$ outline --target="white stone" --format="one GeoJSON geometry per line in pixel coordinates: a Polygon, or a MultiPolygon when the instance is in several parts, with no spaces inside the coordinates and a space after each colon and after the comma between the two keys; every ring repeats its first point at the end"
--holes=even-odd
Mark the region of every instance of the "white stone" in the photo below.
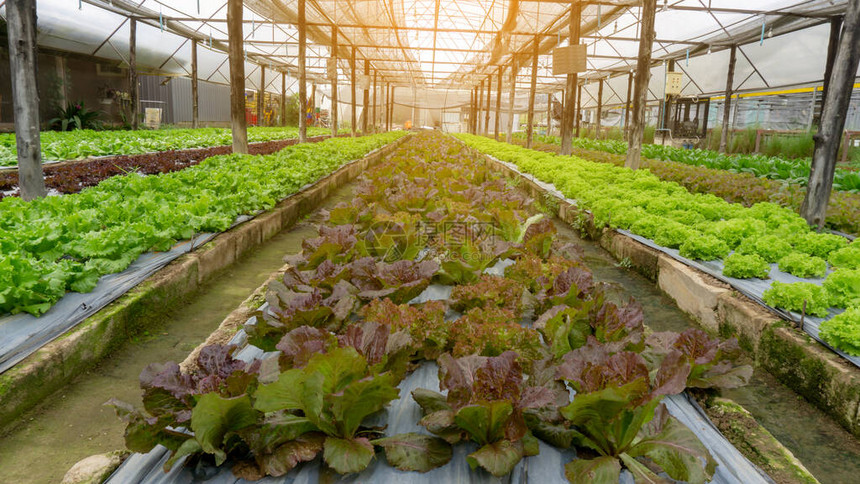
{"type": "Polygon", "coordinates": [[[119,466],[122,461],[122,453],[107,453],[105,454],[99,454],[88,457],[75,464],[65,475],[60,484],[100,484],[119,466]]]}

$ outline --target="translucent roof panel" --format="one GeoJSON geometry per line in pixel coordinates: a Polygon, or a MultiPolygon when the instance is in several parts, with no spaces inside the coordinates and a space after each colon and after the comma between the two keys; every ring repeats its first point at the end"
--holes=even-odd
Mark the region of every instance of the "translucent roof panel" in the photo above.
{"type": "MultiPolygon", "coordinates": [[[[381,83],[446,93],[469,90],[504,69],[506,87],[510,64],[517,64],[517,90],[528,89],[535,48],[539,51],[537,89],[542,93],[563,90],[565,77],[552,75],[550,54],[555,47],[568,45],[571,2],[557,0],[306,0],[308,50],[306,56],[309,81],[327,90],[327,60],[333,55],[332,32],[337,27],[338,82],[352,81],[351,55],[356,54],[356,76],[363,74],[365,62],[381,83]]],[[[753,90],[820,82],[831,15],[844,13],[848,0],[658,0],[650,96],[661,97],[666,62],[672,60],[685,77],[684,95],[710,95],[724,90],[728,47],[739,45],[735,89],[753,90]]],[[[128,59],[129,16],[138,20],[138,61],[140,71],[179,76],[189,75],[191,38],[198,39],[200,78],[221,83],[228,83],[226,0],[42,0],[38,2],[39,42],[42,47],[100,57],[123,65],[128,59]]],[[[603,102],[614,103],[626,94],[626,80],[638,57],[641,8],[635,0],[615,0],[582,6],[580,42],[587,45],[587,71],[581,74],[589,94],[599,78],[608,79],[603,102]]],[[[262,67],[266,67],[266,91],[279,92],[281,72],[290,77],[289,87],[296,85],[298,49],[298,0],[245,0],[243,28],[249,90],[259,88],[262,67]]],[[[440,99],[460,98],[443,93],[440,99]]]]}

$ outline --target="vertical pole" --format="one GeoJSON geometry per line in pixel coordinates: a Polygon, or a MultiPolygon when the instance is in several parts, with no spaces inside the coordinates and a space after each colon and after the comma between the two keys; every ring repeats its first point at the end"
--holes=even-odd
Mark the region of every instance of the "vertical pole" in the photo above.
{"type": "Polygon", "coordinates": [[[553,97],[552,93],[547,93],[547,121],[546,136],[551,136],[552,128],[552,99],[553,97]]]}
{"type": "MultiPolygon", "coordinates": [[[[370,114],[369,97],[369,86],[363,89],[363,102],[362,125],[362,134],[365,135],[368,133],[368,123],[370,114]]],[[[369,78],[369,61],[365,58],[364,65],[364,76],[363,82],[368,82],[369,78]]]]}
{"type": "Polygon", "coordinates": [[[476,134],[474,129],[475,107],[476,88],[473,88],[470,92],[469,117],[468,129],[466,130],[471,134],[476,134]]]}
{"type": "Polygon", "coordinates": [[[487,91],[484,124],[484,128],[483,133],[485,136],[489,136],[489,125],[491,109],[491,99],[492,75],[490,74],[487,79],[487,91]]]}
{"type": "Polygon", "coordinates": [[[396,87],[391,85],[391,97],[389,107],[389,130],[393,129],[394,123],[394,117],[396,93],[396,87]]]}
{"type": "Polygon", "coordinates": [[[198,43],[197,39],[192,39],[192,74],[191,79],[192,101],[192,128],[197,129],[199,126],[199,88],[198,59],[198,55],[197,51],[198,47],[198,43]]]}
{"type": "MultiPolygon", "coordinates": [[[[561,133],[561,155],[570,155],[572,152],[572,144],[573,128],[575,123],[578,137],[578,110],[579,96],[574,94],[578,84],[578,73],[567,74],[566,91],[564,98],[562,121],[560,129],[561,133]]],[[[580,1],[572,1],[569,25],[569,45],[578,45],[580,41],[581,19],[581,14],[582,6],[580,1]]]]}
{"type": "Polygon", "coordinates": [[[6,8],[12,91],[19,181],[19,186],[22,199],[29,201],[46,195],[40,152],[39,100],[37,86],[36,0],[8,1],[6,8]]]}
{"type": "Polygon", "coordinates": [[[227,15],[229,46],[228,51],[230,70],[231,109],[231,123],[233,143],[233,153],[242,154],[248,154],[247,127],[244,86],[245,87],[245,63],[243,47],[243,0],[229,0],[227,15]]]}
{"type": "Polygon", "coordinates": [[[287,120],[286,116],[287,106],[286,80],[287,73],[282,71],[281,96],[281,126],[287,126],[287,120]]]}
{"type": "Polygon", "coordinates": [[[383,127],[384,131],[389,131],[389,124],[388,119],[389,113],[390,93],[389,84],[385,83],[383,87],[384,98],[383,101],[383,107],[384,111],[382,116],[383,118],[383,127]]]}
{"type": "Polygon", "coordinates": [[[579,138],[580,136],[581,109],[582,91],[583,85],[578,83],[577,89],[576,102],[575,117],[574,121],[575,125],[575,137],[579,138]]]}
{"type": "Polygon", "coordinates": [[[625,139],[629,141],[629,135],[630,131],[629,126],[629,117],[631,109],[631,96],[633,81],[633,72],[628,73],[628,81],[626,98],[624,127],[625,139]]]}
{"type": "Polygon", "coordinates": [[[853,83],[860,61],[860,49],[856,49],[860,42],[860,1],[851,1],[848,5],[844,20],[844,24],[834,59],[833,69],[828,87],[824,94],[824,100],[819,129],[814,136],[815,144],[807,191],[800,212],[809,224],[815,227],[823,228],[834,178],[838,151],[850,103],[853,83]]]}
{"type": "Polygon", "coordinates": [[[136,62],[136,31],[137,21],[132,18],[129,22],[130,27],[129,60],[129,83],[131,110],[131,126],[133,130],[139,129],[139,86],[136,62]]]}
{"type": "Polygon", "coordinates": [[[829,86],[833,71],[836,54],[838,48],[843,19],[841,16],[831,17],[830,29],[830,33],[827,52],[825,71],[823,83],[822,110],[827,100],[826,92],[829,86]]]}
{"type": "MultiPolygon", "coordinates": [[[[670,94],[664,94],[663,106],[660,118],[662,127],[665,131],[662,131],[662,144],[665,144],[666,135],[671,133],[674,128],[672,121],[673,101],[674,96],[670,94]]],[[[669,60],[667,67],[666,73],[675,72],[675,60],[669,60]]]]}
{"type": "Polygon", "coordinates": [[[356,82],[357,82],[356,75],[356,50],[355,46],[352,46],[351,53],[351,136],[355,138],[357,129],[357,120],[356,87],[357,89],[356,82]]]}
{"type": "Polygon", "coordinates": [[[531,74],[531,82],[529,94],[529,99],[527,123],[527,134],[526,147],[531,148],[533,143],[534,129],[534,109],[536,90],[537,74],[540,40],[538,36],[535,36],[533,42],[533,52],[531,74]]]}
{"type": "MultiPolygon", "coordinates": [[[[331,124],[331,133],[332,137],[336,137],[338,134],[338,75],[336,67],[334,74],[331,80],[332,84],[331,101],[332,105],[330,114],[331,124]]],[[[338,37],[338,33],[337,26],[332,26],[331,43],[331,53],[334,64],[337,65],[338,37]]]]}
{"type": "Polygon", "coordinates": [[[312,126],[316,124],[316,84],[312,82],[311,87],[311,94],[308,109],[310,111],[311,121],[310,123],[312,126]]]}
{"type": "Polygon", "coordinates": [[[300,114],[299,115],[299,142],[303,143],[307,141],[307,90],[306,81],[307,81],[306,70],[306,0],[298,0],[298,24],[299,44],[298,61],[300,114]]]}
{"type": "Polygon", "coordinates": [[[733,84],[736,61],[736,45],[732,45],[730,51],[730,55],[726,85],[724,105],[722,125],[719,148],[719,153],[725,153],[727,149],[730,126],[731,104],[731,100],[733,93],[733,84]]]}
{"type": "Polygon", "coordinates": [[[257,107],[257,126],[263,126],[264,114],[265,110],[264,101],[265,93],[266,71],[265,66],[261,65],[260,67],[261,73],[261,78],[260,85],[258,90],[257,107]]]}
{"type": "Polygon", "coordinates": [[[475,120],[476,130],[476,134],[480,135],[484,134],[481,128],[482,126],[481,120],[482,116],[482,112],[484,109],[484,80],[481,80],[480,87],[477,93],[477,107],[475,120]]]}
{"type": "Polygon", "coordinates": [[[501,111],[500,107],[501,103],[502,83],[502,79],[504,70],[504,66],[501,66],[497,74],[496,104],[495,108],[494,131],[494,138],[497,142],[499,140],[500,122],[500,115],[501,111]]]}
{"type": "Polygon", "coordinates": [[[641,148],[644,129],[647,89],[650,78],[650,69],[652,49],[655,33],[656,0],[644,0],[640,18],[641,28],[635,83],[633,105],[633,117],[626,161],[625,166],[632,169],[638,169],[641,163],[641,148]]]}
{"type": "Polygon", "coordinates": [[[598,81],[598,91],[596,124],[595,139],[601,139],[602,111],[603,91],[604,79],[601,77],[598,81]]]}
{"type": "Polygon", "coordinates": [[[511,61],[510,74],[510,88],[507,125],[506,142],[511,144],[513,141],[514,123],[513,119],[516,90],[517,73],[518,69],[515,58],[511,61]]]}
{"type": "Polygon", "coordinates": [[[377,77],[378,71],[375,70],[373,77],[373,91],[372,114],[372,123],[371,132],[377,132],[378,123],[377,114],[377,96],[378,92],[377,77]]]}

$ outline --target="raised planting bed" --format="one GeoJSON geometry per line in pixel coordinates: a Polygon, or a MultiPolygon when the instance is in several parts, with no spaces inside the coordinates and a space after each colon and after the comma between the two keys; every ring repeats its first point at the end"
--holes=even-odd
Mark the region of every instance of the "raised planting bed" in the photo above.
{"type": "Polygon", "coordinates": [[[641,307],[634,301],[616,303],[603,285],[595,283],[576,246],[558,243],[553,222],[534,211],[533,203],[485,164],[439,133],[422,133],[403,145],[386,163],[365,172],[354,201],[333,207],[317,238],[309,239],[265,288],[252,295],[206,343],[182,363],[151,364],[141,374],[145,411],[114,400],[118,415],[127,421],[126,443],[136,453],[112,477],[110,482],[192,482],[205,476],[220,482],[276,476],[271,482],[345,481],[350,482],[485,482],[496,477],[512,482],[655,482],[667,477],[690,482],[770,482],[732,447],[684,394],[685,390],[706,394],[745,383],[752,368],[731,363],[738,343],[711,338],[700,330],[653,333],[646,328],[641,307]]]}
{"type": "Polygon", "coordinates": [[[134,173],[105,180],[97,186],[79,193],[61,197],[47,197],[28,202],[15,198],[0,200],[0,228],[3,232],[3,251],[0,255],[0,267],[12,269],[0,272],[0,313],[26,312],[35,315],[44,313],[69,290],[86,294],[95,287],[100,276],[122,271],[143,252],[168,250],[177,240],[191,239],[199,233],[224,231],[234,223],[237,217],[272,207],[280,200],[354,159],[399,137],[399,132],[360,138],[337,138],[320,143],[291,146],[268,156],[242,155],[216,156],[184,170],[152,176],[144,176],[134,173]]]}
{"type": "MultiPolygon", "coordinates": [[[[81,130],[59,132],[55,131],[45,131],[40,134],[42,159],[46,164],[102,156],[143,154],[147,153],[195,148],[224,146],[232,143],[230,129],[220,128],[200,128],[198,129],[170,129],[127,131],[103,131],[81,130]]],[[[282,140],[289,138],[298,138],[298,127],[249,127],[248,132],[248,142],[255,143],[282,140]]],[[[0,133],[0,167],[13,167],[17,165],[16,140],[14,133],[0,133]]],[[[329,131],[327,129],[308,127],[308,136],[326,135],[329,131]]]]}
{"type": "MultiPolygon", "coordinates": [[[[311,211],[333,190],[359,175],[402,140],[401,134],[363,138],[366,150],[379,146],[376,150],[352,162],[344,164],[301,189],[252,218],[242,217],[243,221],[220,235],[210,234],[211,242],[195,245],[196,250],[180,256],[146,280],[112,302],[101,300],[102,306],[93,307],[91,301],[72,315],[71,328],[49,344],[50,338],[42,340],[34,352],[0,375],[0,426],[4,425],[108,354],[129,337],[145,329],[174,305],[195,290],[218,271],[231,264],[243,254],[292,224],[301,216],[311,211]],[[369,143],[368,139],[376,139],[377,143],[369,143]],[[393,144],[382,145],[397,138],[393,144]]],[[[337,139],[316,145],[334,144],[347,156],[355,151],[345,149],[344,140],[337,139]]],[[[58,324],[69,324],[69,320],[58,317],[58,324]]],[[[144,259],[152,254],[143,254],[144,259]]]]}
{"type": "MultiPolygon", "coordinates": [[[[590,212],[592,199],[576,200],[577,184],[586,179],[597,193],[609,183],[593,177],[602,165],[570,157],[557,157],[521,148],[512,156],[509,146],[468,136],[462,137],[487,152],[486,158],[513,177],[518,177],[533,196],[550,201],[561,218],[595,239],[618,259],[632,265],[657,282],[660,288],[676,300],[679,307],[699,321],[711,334],[739,336],[741,344],[766,369],[788,386],[828,413],[856,436],[860,436],[860,372],[857,366],[857,358],[835,348],[825,346],[813,340],[823,319],[774,309],[763,302],[761,297],[747,297],[750,288],[744,281],[724,276],[714,269],[720,266],[688,258],[651,240],[624,230],[612,229],[624,216],[622,210],[614,214],[609,210],[590,212]],[[568,177],[580,169],[593,171],[576,182],[568,182],[568,177]],[[606,226],[606,217],[615,217],[611,227],[606,226]],[[555,168],[542,172],[551,163],[558,163],[555,168]],[[540,175],[523,174],[533,169],[540,175]],[[803,320],[803,331],[797,328],[803,320]]],[[[622,168],[609,168],[610,192],[621,187],[629,188],[628,200],[637,197],[636,189],[653,189],[662,183],[646,172],[634,173],[622,168]]],[[[697,207],[695,196],[676,191],[681,187],[674,186],[674,199],[684,207],[697,207]]],[[[716,212],[727,219],[745,209],[724,206],[716,212]]],[[[841,268],[829,274],[852,274],[854,270],[841,268]]],[[[658,190],[653,198],[655,206],[662,202],[658,190]]],[[[771,267],[770,274],[782,278],[777,268],[771,267]]],[[[805,225],[797,225],[802,234],[809,233],[805,225]]],[[[784,214],[787,224],[793,214],[786,210],[784,214]]],[[[818,234],[800,235],[815,241],[818,234]]],[[[822,241],[836,240],[830,235],[823,235],[822,241]]],[[[836,252],[854,250],[850,247],[832,250],[836,252]]],[[[751,217],[762,211],[753,207],[751,217]]],[[[803,282],[798,287],[804,288],[813,282],[803,282]]],[[[614,207],[624,210],[623,202],[614,207]]],[[[829,316],[839,312],[830,308],[829,316]]],[[[812,301],[808,301],[808,310],[812,310],[812,301]]],[[[754,239],[762,234],[749,234],[754,239]]],[[[647,214],[642,208],[637,214],[647,214]]],[[[729,242],[713,237],[724,244],[729,242]]]]}
{"type": "MultiPolygon", "coordinates": [[[[788,159],[758,154],[724,154],[705,149],[695,149],[691,150],[656,144],[643,144],[641,156],[654,160],[670,161],[687,165],[739,173],[747,173],[760,178],[783,181],[788,184],[804,186],[808,183],[811,167],[810,158],[788,159]]],[[[577,148],[620,155],[626,154],[628,145],[626,141],[614,140],[599,140],[573,137],[572,144],[577,148]]],[[[836,167],[833,190],[860,194],[860,171],[836,167]]],[[[560,145],[560,138],[553,136],[536,136],[537,141],[553,145],[560,145]]]]}
{"type": "MultiPolygon", "coordinates": [[[[779,204],[799,212],[805,193],[805,187],[787,183],[783,181],[757,177],[751,173],[730,171],[663,160],[642,158],[642,167],[663,180],[677,183],[694,193],[713,194],[728,201],[748,206],[762,202],[771,202],[779,204]]],[[[826,219],[827,226],[834,230],[855,235],[860,234],[860,194],[834,191],[831,196],[826,219]]],[[[622,155],[574,146],[572,154],[586,160],[624,166],[626,158],[622,155]]],[[[559,145],[536,141],[533,148],[557,154],[560,149],[559,145]]],[[[514,139],[517,144],[524,145],[524,140],[514,139]]]]}
{"type": "MultiPolygon", "coordinates": [[[[197,164],[210,157],[220,155],[228,155],[232,153],[232,146],[220,146],[209,148],[181,149],[135,155],[118,155],[48,164],[44,166],[46,188],[55,192],[63,194],[76,193],[85,188],[93,186],[108,178],[133,172],[148,175],[178,171],[197,164]]],[[[249,155],[268,155],[298,143],[297,138],[249,144],[249,155]]],[[[0,198],[18,195],[18,176],[16,168],[0,171],[0,198]]],[[[308,139],[309,144],[325,140],[328,136],[316,136],[308,139]]]]}

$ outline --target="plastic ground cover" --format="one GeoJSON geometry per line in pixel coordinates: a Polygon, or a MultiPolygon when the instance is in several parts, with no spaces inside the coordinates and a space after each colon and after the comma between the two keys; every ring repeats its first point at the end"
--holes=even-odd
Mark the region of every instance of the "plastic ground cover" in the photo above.
{"type": "MultiPolygon", "coordinates": [[[[390,467],[380,454],[366,470],[358,474],[334,478],[332,482],[351,483],[390,483],[395,482],[413,484],[466,483],[471,484],[498,483],[523,484],[527,483],[548,484],[568,482],[564,475],[564,465],[576,457],[575,449],[565,450],[540,442],[540,452],[537,456],[527,457],[520,461],[510,475],[499,479],[480,469],[471,471],[465,457],[478,448],[474,443],[462,443],[455,446],[452,462],[426,473],[406,472],[390,467]]],[[[719,484],[740,484],[773,483],[771,479],[743,456],[714,426],[696,403],[683,394],[667,397],[663,401],[671,414],[689,428],[709,450],[718,465],[712,483],[719,484]]],[[[132,454],[106,482],[110,484],[189,484],[203,481],[213,484],[230,484],[248,482],[233,476],[229,462],[220,467],[198,470],[197,474],[184,465],[185,457],[178,461],[169,472],[165,473],[163,467],[170,453],[164,446],[158,446],[147,454],[132,454]]],[[[386,426],[386,436],[409,432],[428,433],[417,423],[422,417],[422,410],[411,397],[411,392],[418,388],[439,390],[438,367],[434,362],[425,362],[398,385],[401,397],[383,411],[371,417],[374,425],[386,426]]],[[[262,484],[313,484],[321,482],[322,462],[317,458],[294,469],[284,476],[265,478],[256,482],[262,484]]],[[[277,352],[268,353],[248,343],[245,331],[240,329],[230,342],[240,348],[235,357],[247,362],[257,359],[277,358],[277,352]]],[[[415,303],[447,298],[450,292],[438,285],[432,285],[411,302],[415,303]]],[[[624,470],[620,480],[621,484],[633,484],[632,474],[624,470]]],[[[495,269],[503,270],[504,260],[495,269]]],[[[253,316],[248,324],[255,322],[253,316]]],[[[260,309],[265,310],[266,303],[260,309]]]]}
{"type": "MultiPolygon", "coordinates": [[[[0,375],[25,358],[97,312],[142,282],[175,259],[214,238],[217,234],[204,233],[199,235],[192,240],[180,242],[169,251],[144,253],[123,272],[102,276],[94,290],[85,294],[69,292],[46,313],[38,317],[27,314],[22,314],[0,316],[0,375]]],[[[237,218],[231,228],[251,219],[263,212],[259,212],[253,216],[242,215],[237,218]]],[[[284,199],[288,199],[304,191],[320,180],[304,185],[300,190],[284,199]]],[[[359,160],[353,160],[342,165],[339,169],[350,165],[359,160]]],[[[374,155],[380,148],[365,154],[365,157],[374,155]]]]}
{"type": "MultiPolygon", "coordinates": [[[[400,471],[390,467],[383,458],[376,459],[363,473],[340,478],[338,482],[395,482],[404,481],[415,484],[445,482],[452,482],[476,484],[505,482],[516,484],[532,482],[539,483],[567,483],[563,469],[565,464],[576,457],[575,449],[562,450],[540,441],[540,455],[524,458],[509,476],[500,480],[481,470],[470,470],[465,458],[478,447],[469,442],[455,446],[452,461],[447,465],[424,474],[400,471]]],[[[713,425],[698,404],[685,395],[674,395],[663,400],[671,414],[694,432],[707,447],[718,464],[712,483],[772,483],[771,479],[739,453],[713,425]]],[[[166,474],[162,467],[169,457],[169,451],[161,445],[147,454],[133,454],[107,482],[111,483],[180,484],[199,482],[203,473],[212,484],[246,482],[233,476],[229,463],[219,468],[208,468],[197,474],[183,466],[183,458],[166,474]]],[[[386,427],[386,435],[411,432],[427,433],[418,423],[423,412],[409,395],[417,388],[439,389],[438,368],[434,362],[425,362],[399,385],[401,398],[384,411],[372,417],[374,425],[386,427]]],[[[258,482],[292,484],[321,482],[321,462],[317,459],[298,467],[286,475],[278,478],[268,477],[258,482]]],[[[249,343],[244,329],[240,329],[229,343],[238,347],[236,357],[246,362],[279,356],[277,352],[267,353],[249,343]]],[[[409,303],[417,304],[450,298],[452,286],[432,284],[409,303]]],[[[500,275],[514,261],[502,260],[484,272],[491,275],[500,275]]],[[[621,484],[633,484],[632,474],[624,470],[620,480],[621,484]]],[[[257,318],[251,317],[245,325],[254,325],[257,318]]],[[[265,303],[259,309],[266,312],[269,303],[265,303]]],[[[531,324],[525,319],[522,324],[531,324]]]]}
{"type": "MultiPolygon", "coordinates": [[[[770,306],[763,301],[763,293],[770,288],[774,281],[778,281],[786,283],[801,282],[809,282],[820,286],[825,278],[806,279],[797,277],[778,270],[777,264],[771,264],[770,279],[766,280],[756,279],[737,279],[722,275],[723,264],[722,260],[708,261],[696,261],[681,256],[678,250],[664,247],[657,244],[651,240],[634,234],[626,230],[619,230],[615,231],[627,236],[645,245],[668,255],[677,261],[706,273],[728,284],[757,303],[787,320],[794,322],[817,341],[856,366],[860,368],[860,357],[851,356],[821,340],[819,336],[819,328],[821,323],[842,312],[831,309],[828,317],[823,318],[787,311],[770,306]]],[[[491,159],[513,170],[521,176],[535,183],[554,197],[576,206],[578,205],[576,200],[567,198],[552,184],[538,179],[534,175],[522,172],[517,165],[500,160],[490,155],[483,154],[491,159]]],[[[828,269],[827,276],[833,271],[828,269]]]]}

